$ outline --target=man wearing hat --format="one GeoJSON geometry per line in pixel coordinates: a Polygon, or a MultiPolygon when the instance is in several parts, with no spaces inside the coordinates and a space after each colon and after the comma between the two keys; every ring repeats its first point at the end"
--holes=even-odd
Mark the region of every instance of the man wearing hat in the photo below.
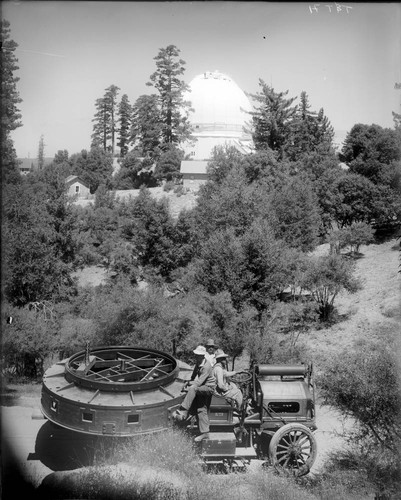
{"type": "Polygon", "coordinates": [[[213,367],[216,363],[215,355],[216,347],[213,339],[208,339],[205,345],[206,347],[206,352],[207,350],[205,357],[206,360],[210,361],[210,362],[213,367]]]}
{"type": "Polygon", "coordinates": [[[241,391],[234,383],[229,380],[229,378],[237,373],[236,371],[227,371],[227,359],[228,355],[224,353],[224,351],[218,348],[215,354],[216,363],[213,369],[216,380],[217,387],[216,388],[216,392],[224,397],[230,401],[234,401],[237,409],[240,410],[242,406],[243,396],[241,391]]]}
{"type": "Polygon", "coordinates": [[[194,440],[198,442],[209,437],[209,417],[208,413],[212,396],[216,388],[216,382],[213,371],[213,368],[209,360],[205,360],[206,348],[200,345],[193,351],[196,357],[196,362],[193,374],[193,379],[189,383],[189,389],[181,405],[180,409],[175,412],[174,418],[178,420],[185,420],[193,403],[195,404],[197,412],[198,426],[201,434],[194,440]]]}

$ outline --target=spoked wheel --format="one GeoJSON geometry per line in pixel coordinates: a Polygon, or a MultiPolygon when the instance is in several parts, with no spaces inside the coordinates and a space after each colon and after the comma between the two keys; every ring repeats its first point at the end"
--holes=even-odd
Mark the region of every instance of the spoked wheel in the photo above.
{"type": "Polygon", "coordinates": [[[272,438],[269,447],[269,457],[272,465],[278,470],[286,470],[292,472],[297,476],[301,476],[307,474],[315,461],[317,452],[317,445],[316,440],[312,432],[305,426],[301,424],[286,424],[277,431],[272,438]]]}

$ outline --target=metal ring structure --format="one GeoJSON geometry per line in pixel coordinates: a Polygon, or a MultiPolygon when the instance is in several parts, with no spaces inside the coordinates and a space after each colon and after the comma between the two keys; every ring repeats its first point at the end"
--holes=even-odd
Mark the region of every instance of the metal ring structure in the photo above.
{"type": "Polygon", "coordinates": [[[91,350],[88,360],[86,351],[82,351],[70,357],[65,366],[67,380],[83,387],[99,390],[118,392],[131,391],[135,392],[152,389],[167,384],[176,378],[178,370],[177,361],[171,356],[160,351],[116,346],[111,347],[102,347],[91,350]]]}
{"type": "Polygon", "coordinates": [[[44,415],[56,425],[88,434],[119,436],[129,436],[165,430],[172,425],[171,415],[179,406],[184,396],[181,391],[183,383],[191,377],[192,368],[180,362],[168,354],[157,350],[125,346],[107,346],[80,351],[69,358],[50,367],[45,373],[43,379],[41,404],[44,415]]]}

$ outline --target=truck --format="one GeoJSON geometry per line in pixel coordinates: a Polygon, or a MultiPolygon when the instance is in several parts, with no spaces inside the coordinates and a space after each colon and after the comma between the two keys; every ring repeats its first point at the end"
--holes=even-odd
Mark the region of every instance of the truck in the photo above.
{"type": "MultiPolygon", "coordinates": [[[[80,433],[96,436],[131,437],[158,432],[175,427],[191,435],[199,434],[196,413],[190,411],[187,418],[179,423],[174,418],[174,414],[179,408],[185,396],[183,389],[191,377],[192,367],[167,353],[153,349],[131,346],[102,346],[91,348],[88,346],[83,350],[53,365],[45,372],[42,383],[41,410],[44,416],[55,425],[80,433]]],[[[298,364],[286,365],[254,364],[249,368],[231,377],[243,393],[243,403],[241,408],[234,407],[231,402],[216,393],[212,397],[209,413],[210,427],[209,437],[196,444],[200,459],[207,468],[220,468],[226,471],[246,468],[253,460],[262,460],[264,464],[301,476],[309,472],[317,456],[316,430],[315,395],[312,364],[298,364]]]]}

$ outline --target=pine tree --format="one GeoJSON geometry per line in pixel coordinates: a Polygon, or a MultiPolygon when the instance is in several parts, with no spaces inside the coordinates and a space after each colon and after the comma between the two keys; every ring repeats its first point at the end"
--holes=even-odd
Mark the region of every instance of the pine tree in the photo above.
{"type": "Polygon", "coordinates": [[[314,124],[316,117],[316,113],[311,111],[310,110],[309,98],[305,91],[302,91],[300,98],[300,105],[299,105],[291,123],[291,131],[286,149],[287,156],[292,160],[297,160],[300,154],[307,152],[311,150],[311,143],[314,124]]]}
{"type": "Polygon", "coordinates": [[[96,113],[93,122],[92,147],[102,147],[105,152],[108,150],[114,154],[115,144],[115,138],[117,130],[117,97],[119,89],[115,84],[107,88],[104,96],[95,101],[96,113]],[[108,144],[111,140],[111,145],[108,144]]]}
{"type": "Polygon", "coordinates": [[[2,40],[1,57],[2,81],[1,90],[1,129],[2,139],[8,137],[9,133],[22,125],[21,120],[21,115],[17,106],[22,101],[17,90],[17,83],[20,79],[13,74],[20,68],[17,66],[18,61],[14,53],[19,44],[10,39],[10,23],[4,19],[1,23],[1,36],[2,40]]]}
{"type": "Polygon", "coordinates": [[[20,78],[15,76],[15,72],[20,68],[17,66],[18,61],[14,53],[19,44],[10,39],[10,23],[5,20],[1,20],[1,97],[0,101],[1,123],[0,130],[2,161],[2,173],[3,177],[6,182],[20,182],[20,177],[19,172],[17,167],[18,163],[13,141],[10,136],[11,132],[22,125],[21,121],[21,114],[17,106],[22,101],[17,90],[17,83],[20,78]]]}
{"type": "Polygon", "coordinates": [[[300,104],[291,122],[289,139],[285,147],[286,155],[288,159],[295,161],[299,160],[300,156],[314,152],[329,152],[332,146],[332,142],[334,135],[333,129],[328,119],[324,114],[323,108],[317,113],[310,110],[309,98],[307,94],[304,90],[300,96],[300,104]]]}
{"type": "Polygon", "coordinates": [[[162,127],[161,116],[157,96],[153,94],[151,95],[141,95],[136,101],[133,107],[131,135],[131,141],[142,156],[158,157],[160,152],[161,136],[162,127]]]}
{"type": "Polygon", "coordinates": [[[334,129],[331,124],[327,116],[325,116],[323,107],[318,111],[317,120],[317,127],[315,137],[316,135],[317,143],[321,148],[328,150],[332,148],[334,136],[334,129]]]}
{"type": "Polygon", "coordinates": [[[120,156],[125,157],[128,152],[128,147],[130,140],[131,124],[131,120],[132,108],[129,102],[128,97],[125,93],[121,99],[119,106],[119,125],[120,123],[119,132],[119,141],[117,145],[120,147],[120,156]]]}
{"type": "Polygon", "coordinates": [[[105,99],[107,103],[110,115],[110,125],[111,147],[111,151],[114,155],[115,145],[115,138],[117,130],[117,96],[120,89],[116,85],[112,85],[106,89],[105,99]]]}
{"type": "Polygon", "coordinates": [[[93,127],[92,142],[91,147],[102,147],[104,151],[107,151],[107,143],[110,138],[109,128],[109,124],[110,116],[108,112],[106,99],[102,98],[96,99],[95,106],[97,111],[93,120],[94,124],[93,127]]]}
{"type": "Polygon", "coordinates": [[[157,69],[150,77],[150,81],[147,85],[155,87],[159,93],[159,98],[162,129],[162,144],[173,144],[178,145],[191,137],[192,128],[189,122],[190,103],[183,99],[184,92],[188,91],[189,87],[182,79],[185,69],[185,61],[179,58],[180,51],[175,45],[170,45],[165,48],[160,50],[158,54],[155,58],[157,69]]]}
{"type": "Polygon", "coordinates": [[[284,155],[284,149],[290,133],[291,122],[298,108],[292,105],[296,98],[286,98],[288,91],[284,92],[277,92],[260,78],[259,83],[261,88],[261,92],[249,96],[255,101],[258,108],[256,111],[249,113],[252,115],[254,128],[253,139],[257,150],[269,148],[278,152],[281,159],[284,155]]]}
{"type": "Polygon", "coordinates": [[[45,166],[44,155],[44,150],[45,146],[44,142],[44,138],[43,133],[40,137],[38,151],[38,170],[43,170],[44,166],[45,166]]]}

